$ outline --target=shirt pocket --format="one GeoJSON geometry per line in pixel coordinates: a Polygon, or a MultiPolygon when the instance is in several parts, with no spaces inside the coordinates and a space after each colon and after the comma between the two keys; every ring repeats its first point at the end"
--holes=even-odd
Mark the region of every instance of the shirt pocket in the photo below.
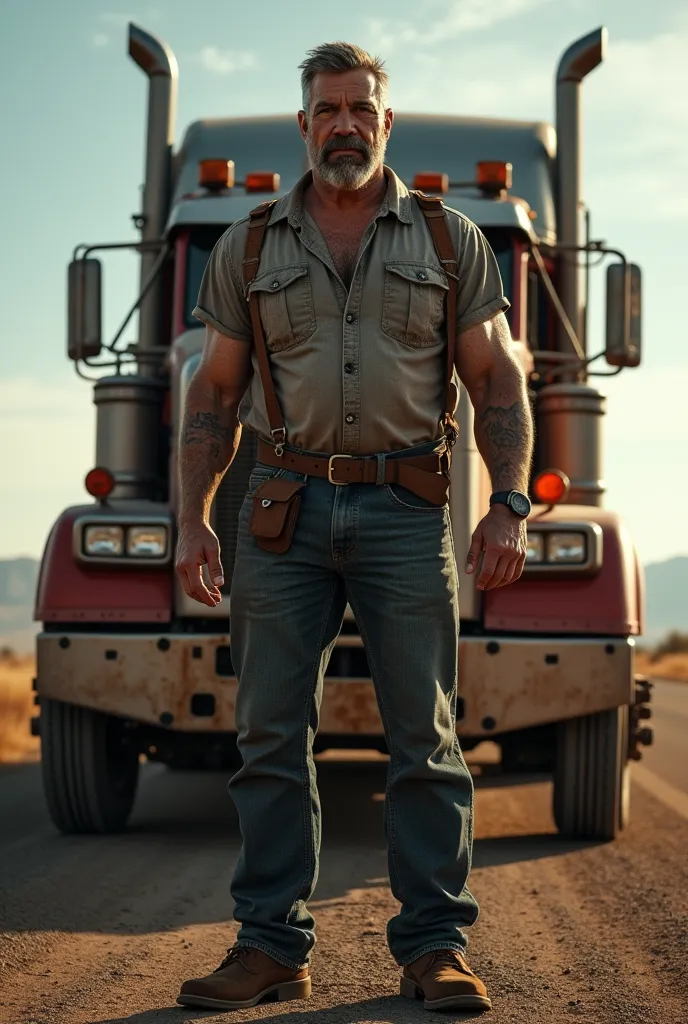
{"type": "Polygon", "coordinates": [[[293,348],[307,340],[316,330],[315,313],[307,263],[274,268],[255,277],[248,291],[257,293],[262,325],[267,345],[271,352],[282,352],[293,348]]]}
{"type": "Polygon", "coordinates": [[[448,278],[441,268],[421,262],[392,261],[384,263],[384,285],[382,319],[382,329],[385,334],[406,345],[416,348],[426,347],[438,341],[437,334],[444,317],[444,299],[448,289],[448,278]]]}

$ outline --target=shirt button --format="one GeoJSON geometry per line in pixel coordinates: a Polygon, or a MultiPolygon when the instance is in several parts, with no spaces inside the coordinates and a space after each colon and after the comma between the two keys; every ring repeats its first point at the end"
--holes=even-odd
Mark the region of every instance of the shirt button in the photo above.
{"type": "Polygon", "coordinates": [[[349,374],[353,373],[355,369],[354,364],[350,363],[346,363],[344,367],[345,373],[349,374]]]}
{"type": "Polygon", "coordinates": [[[272,282],[271,287],[272,289],[276,289],[279,288],[279,282],[280,281],[276,280],[272,282]]]}
{"type": "Polygon", "coordinates": [[[346,322],[348,323],[352,323],[355,321],[355,317],[351,314],[347,314],[346,317],[346,322]]]}
{"type": "Polygon", "coordinates": [[[352,424],[355,420],[355,416],[352,414],[348,414],[345,418],[347,424],[352,424]]]}
{"type": "Polygon", "coordinates": [[[427,274],[424,272],[420,271],[418,272],[417,273],[417,279],[423,281],[427,280],[427,274]]]}

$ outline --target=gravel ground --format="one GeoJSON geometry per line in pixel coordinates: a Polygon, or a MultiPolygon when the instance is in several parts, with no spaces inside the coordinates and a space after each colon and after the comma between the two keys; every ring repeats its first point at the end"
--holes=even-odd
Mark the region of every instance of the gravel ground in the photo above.
{"type": "MultiPolygon", "coordinates": [[[[228,882],[238,848],[238,834],[222,775],[172,772],[153,765],[146,769],[131,831],[118,837],[61,837],[54,832],[43,806],[38,765],[0,765],[0,1021],[16,1024],[175,1024],[198,1020],[264,1021],[279,1024],[400,1024],[471,1019],[480,1015],[430,1014],[419,1004],[398,998],[398,971],[385,946],[385,923],[396,907],[388,889],[382,822],[384,763],[325,763],[319,767],[325,820],[321,879],[313,902],[320,938],[312,963],[313,995],[310,1001],[268,1005],[227,1015],[179,1008],[174,1003],[180,980],[212,970],[234,938],[228,882]]],[[[486,981],[495,1007],[485,1021],[517,1024],[684,1024],[688,1019],[687,935],[688,875],[688,821],[634,786],[631,827],[611,844],[565,842],[555,836],[549,808],[552,784],[542,776],[501,777],[487,768],[476,777],[476,837],[471,887],[481,904],[481,915],[471,934],[470,962],[486,981]]]]}

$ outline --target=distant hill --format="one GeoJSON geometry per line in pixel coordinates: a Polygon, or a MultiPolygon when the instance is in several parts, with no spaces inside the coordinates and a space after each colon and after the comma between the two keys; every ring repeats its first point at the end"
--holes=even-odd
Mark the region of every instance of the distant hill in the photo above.
{"type": "Polygon", "coordinates": [[[29,557],[21,557],[13,559],[0,560],[0,606],[32,605],[34,599],[39,565],[38,561],[29,557]]]}
{"type": "MultiPolygon", "coordinates": [[[[32,650],[37,625],[32,622],[33,607],[38,571],[38,560],[25,557],[0,561],[0,646],[10,646],[22,653],[32,650]]],[[[688,556],[677,556],[665,561],[650,564],[645,567],[647,608],[646,639],[653,644],[671,629],[688,633],[688,556]]]]}

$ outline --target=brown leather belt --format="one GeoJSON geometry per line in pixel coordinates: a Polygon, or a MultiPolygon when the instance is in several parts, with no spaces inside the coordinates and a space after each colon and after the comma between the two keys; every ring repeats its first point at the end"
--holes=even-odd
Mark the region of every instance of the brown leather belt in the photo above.
{"type": "Polygon", "coordinates": [[[328,456],[313,456],[284,448],[282,455],[277,455],[274,447],[261,439],[258,448],[258,461],[274,467],[287,469],[306,475],[324,478],[337,487],[353,484],[397,484],[436,505],[443,505],[448,501],[449,479],[449,453],[392,458],[368,457],[357,457],[340,454],[328,456]]]}

